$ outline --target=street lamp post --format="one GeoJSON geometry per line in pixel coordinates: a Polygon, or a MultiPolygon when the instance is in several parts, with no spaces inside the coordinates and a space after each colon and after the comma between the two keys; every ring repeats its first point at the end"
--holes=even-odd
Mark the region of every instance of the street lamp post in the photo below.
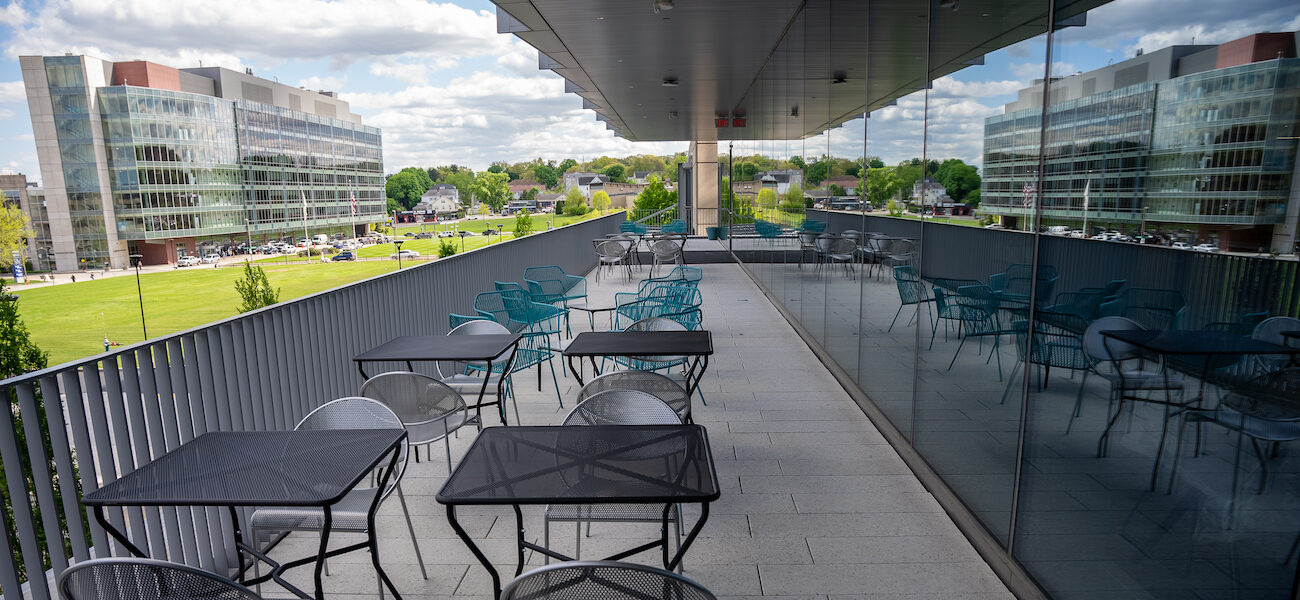
{"type": "Polygon", "coordinates": [[[402,267],[401,260],[402,262],[401,245],[405,242],[402,240],[394,240],[394,244],[399,265],[399,271],[402,267]]]}
{"type": "Polygon", "coordinates": [[[137,284],[137,291],[141,317],[142,333],[146,341],[148,339],[143,304],[141,283],[140,282],[140,267],[143,256],[138,254],[131,254],[129,257],[135,269],[137,284]]]}

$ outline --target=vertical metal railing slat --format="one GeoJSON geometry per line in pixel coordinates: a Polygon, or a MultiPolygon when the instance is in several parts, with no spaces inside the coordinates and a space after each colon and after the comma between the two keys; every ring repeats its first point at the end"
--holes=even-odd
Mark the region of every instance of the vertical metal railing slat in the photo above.
{"type": "MultiPolygon", "coordinates": [[[[136,466],[126,407],[125,406],[122,379],[123,367],[133,362],[130,353],[126,352],[115,357],[109,357],[102,362],[107,390],[105,401],[109,411],[113,444],[112,453],[100,458],[114,461],[119,476],[123,476],[135,470],[136,466]]],[[[110,523],[120,531],[129,531],[129,535],[132,539],[145,540],[145,527],[143,511],[138,508],[125,508],[123,509],[106,509],[110,523]]],[[[118,545],[117,552],[121,555],[126,555],[126,550],[118,545]]]]}
{"type": "MultiPolygon", "coordinates": [[[[204,357],[200,353],[204,336],[203,331],[183,337],[180,341],[179,353],[184,357],[183,374],[186,391],[185,397],[188,426],[181,428],[181,442],[186,443],[207,431],[204,389],[207,383],[200,377],[200,364],[204,357]]],[[[220,523],[213,507],[191,508],[191,526],[194,536],[193,543],[197,561],[199,567],[208,570],[214,570],[211,542],[209,531],[211,524],[220,523]]]]}
{"type": "MultiPolygon", "coordinates": [[[[73,463],[76,475],[70,475],[67,480],[77,479],[82,493],[99,488],[95,478],[95,467],[94,454],[87,414],[87,404],[80,381],[80,374],[78,368],[59,373],[65,406],[69,419],[69,428],[72,438],[72,444],[69,448],[76,458],[73,463]]],[[[79,522],[74,526],[69,526],[70,531],[80,531],[83,523],[89,526],[91,538],[90,543],[95,547],[106,548],[107,537],[104,532],[82,507],[80,503],[80,498],[73,494],[70,508],[65,509],[68,515],[77,514],[79,522]]],[[[86,545],[84,536],[73,536],[74,557],[78,560],[90,559],[90,547],[86,545]]],[[[69,497],[65,494],[64,499],[65,507],[69,506],[69,497]]]]}
{"type": "MultiPolygon", "coordinates": [[[[14,405],[10,404],[5,410],[0,410],[0,441],[0,460],[3,464],[10,499],[13,522],[23,560],[23,566],[29,574],[35,572],[44,574],[34,514],[20,452],[17,443],[16,424],[12,410],[14,405]],[[29,563],[35,561],[37,569],[32,569],[29,563]]],[[[33,599],[42,600],[50,598],[50,593],[45,577],[29,577],[33,599]]],[[[20,395],[25,387],[30,395],[30,382],[16,386],[14,393],[20,395]]]]}
{"type": "MultiPolygon", "coordinates": [[[[67,424],[64,418],[64,403],[58,379],[54,373],[40,379],[40,391],[43,402],[51,449],[55,466],[55,477],[50,480],[59,483],[59,507],[66,519],[66,527],[55,518],[54,523],[56,536],[52,538],[47,530],[47,539],[57,539],[67,532],[68,542],[74,556],[81,557],[89,556],[84,534],[84,523],[81,518],[80,499],[77,493],[78,488],[67,424]]],[[[68,556],[61,543],[56,554],[61,559],[52,561],[56,577],[69,565],[68,556]]],[[[80,402],[80,396],[70,398],[75,402],[80,402]]]]}
{"type": "MultiPolygon", "coordinates": [[[[142,405],[145,409],[146,423],[150,433],[151,457],[161,456],[175,447],[176,431],[176,419],[175,408],[170,389],[166,342],[150,345],[148,368],[142,369],[140,378],[142,399],[142,405]]],[[[151,554],[151,556],[165,556],[173,562],[185,563],[178,516],[185,510],[177,507],[160,507],[158,513],[162,528],[166,554],[151,554]]]]}
{"type": "MultiPolygon", "coordinates": [[[[156,433],[151,431],[146,423],[143,394],[141,388],[141,365],[148,365],[146,369],[152,369],[149,347],[143,347],[122,356],[122,377],[123,399],[128,417],[128,428],[127,437],[131,440],[134,453],[130,468],[134,470],[150,462],[153,456],[150,449],[152,441],[151,436],[156,433]]],[[[150,556],[166,556],[166,551],[159,508],[147,507],[142,510],[143,519],[142,524],[146,536],[133,539],[139,540],[136,545],[146,549],[150,556]]]]}
{"type": "MultiPolygon", "coordinates": [[[[93,466],[95,475],[91,486],[91,476],[83,475],[83,494],[99,488],[105,482],[114,481],[117,477],[117,466],[114,460],[114,442],[110,430],[111,423],[100,378],[102,372],[94,363],[82,370],[81,379],[85,389],[86,404],[93,447],[87,448],[88,452],[78,456],[83,459],[90,459],[92,464],[83,466],[93,466]]],[[[96,535],[96,558],[109,557],[123,550],[113,541],[112,546],[100,544],[107,536],[102,527],[93,517],[89,517],[92,524],[92,535],[96,535]]],[[[107,511],[106,515],[111,523],[121,530],[124,526],[120,511],[107,511]]]]}
{"type": "MultiPolygon", "coordinates": [[[[175,436],[168,439],[169,451],[193,438],[193,427],[189,391],[185,374],[186,355],[182,352],[181,341],[190,337],[185,335],[183,338],[172,338],[166,341],[165,353],[168,371],[159,373],[159,388],[166,380],[169,393],[163,406],[170,408],[174,424],[168,431],[175,436]]],[[[195,539],[195,513],[204,514],[203,508],[179,507],[176,509],[177,525],[180,535],[180,544],[185,564],[198,566],[201,561],[195,539]]]]}

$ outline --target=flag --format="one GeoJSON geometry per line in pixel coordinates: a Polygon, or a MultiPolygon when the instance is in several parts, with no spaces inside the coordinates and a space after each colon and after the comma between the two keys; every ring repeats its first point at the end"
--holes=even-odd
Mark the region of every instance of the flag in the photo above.
{"type": "Polygon", "coordinates": [[[351,211],[351,215],[356,216],[358,213],[357,201],[353,192],[350,192],[351,211]]]}
{"type": "Polygon", "coordinates": [[[1089,208],[1090,198],[1090,180],[1088,180],[1085,185],[1085,189],[1083,193],[1083,210],[1086,214],[1089,208]]]}
{"type": "Polygon", "coordinates": [[[1026,208],[1032,208],[1035,188],[1032,184],[1026,183],[1023,189],[1023,206],[1026,208]]]}
{"type": "Polygon", "coordinates": [[[305,193],[300,190],[300,194],[302,203],[302,213],[304,222],[308,217],[308,207],[307,202],[305,197],[305,193]]]}

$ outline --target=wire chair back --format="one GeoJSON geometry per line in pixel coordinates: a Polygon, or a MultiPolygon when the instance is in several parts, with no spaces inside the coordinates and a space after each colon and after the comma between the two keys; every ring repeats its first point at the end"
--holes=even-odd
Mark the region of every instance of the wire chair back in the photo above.
{"type": "Polygon", "coordinates": [[[642,370],[627,370],[607,373],[594,378],[582,387],[577,396],[577,402],[580,403],[598,393],[611,390],[635,390],[651,394],[673,409],[676,414],[684,417],[690,413],[690,402],[685,389],[671,378],[661,374],[642,370]]]}
{"type": "Polygon", "coordinates": [[[563,422],[563,426],[622,425],[645,425],[682,424],[677,412],[662,400],[650,393],[644,391],[628,389],[610,389],[594,393],[575,406],[563,422]]]}
{"type": "MultiPolygon", "coordinates": [[[[380,374],[365,381],[358,395],[379,401],[393,411],[407,430],[409,443],[418,446],[440,439],[448,433],[446,423],[449,417],[457,413],[467,415],[467,404],[459,393],[437,379],[418,373],[397,371],[380,374]]],[[[465,421],[461,419],[456,426],[465,421]]]]}
{"type": "Polygon", "coordinates": [[[197,598],[217,600],[260,600],[260,596],[242,585],[215,574],[190,566],[158,560],[137,558],[100,558],[80,562],[66,569],[59,578],[58,589],[63,600],[167,600],[197,598]]]}
{"type": "MultiPolygon", "coordinates": [[[[353,396],[333,400],[318,407],[302,419],[294,429],[299,431],[312,430],[364,429],[405,429],[401,419],[389,408],[379,401],[365,397],[353,396]]],[[[407,464],[409,444],[409,436],[400,446],[396,472],[389,477],[385,487],[381,492],[381,500],[392,493],[401,479],[407,464]]]]}

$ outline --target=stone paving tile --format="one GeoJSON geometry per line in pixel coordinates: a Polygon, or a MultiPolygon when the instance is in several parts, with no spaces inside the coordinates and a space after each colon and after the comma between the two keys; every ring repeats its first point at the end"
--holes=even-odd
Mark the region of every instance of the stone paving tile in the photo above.
{"type": "MultiPolygon", "coordinates": [[[[704,265],[705,327],[713,331],[716,352],[703,385],[707,406],[693,398],[695,419],[707,428],[723,492],[685,561],[685,573],[723,598],[906,600],[922,598],[985,600],[1010,598],[1008,593],[868,420],[746,275],[735,265],[704,265]]],[[[408,467],[403,489],[430,576],[426,581],[420,575],[399,503],[392,497],[382,507],[378,523],[381,559],[403,595],[424,600],[485,599],[490,592],[490,577],[446,523],[446,510],[432,498],[448,476],[443,446],[435,445],[429,457],[408,467]]],[[[515,516],[506,507],[468,507],[457,511],[459,520],[508,582],[515,569],[515,516]]],[[[527,424],[558,423],[570,407],[578,385],[555,366],[565,409],[560,409],[548,374],[539,393],[533,373],[526,374],[518,387],[520,417],[527,424]]],[[[331,598],[374,600],[377,589],[367,553],[359,552],[333,558],[327,590],[331,598]]],[[[582,557],[603,556],[657,535],[657,525],[598,523],[582,541],[582,557]]],[[[618,276],[589,281],[589,294],[596,303],[636,285],[618,276]]],[[[896,377],[897,369],[880,360],[881,394],[911,392],[912,379],[896,377]]],[[[274,558],[300,556],[313,550],[315,537],[296,533],[274,550],[274,558]]],[[[524,509],[525,537],[540,543],[543,531],[541,506],[524,509]]],[[[574,524],[553,524],[552,544],[562,552],[574,549],[574,524]]],[[[459,460],[474,438],[473,429],[451,439],[452,460],[459,460]]],[[[1069,463],[1045,463],[1048,477],[1073,477],[1069,463]]],[[[699,518],[699,507],[684,507],[687,527],[699,518]]],[[[543,564],[542,556],[530,552],[525,559],[529,568],[543,564]]],[[[634,559],[654,565],[657,554],[649,552],[634,559]]],[[[589,328],[586,319],[573,319],[574,332],[589,328]]],[[[898,339],[887,335],[881,347],[897,348],[898,339]]],[[[309,571],[299,571],[291,581],[310,581],[309,571]]],[[[956,411],[951,420],[972,418],[956,411]]],[[[930,398],[943,399],[937,392],[922,392],[930,398]]],[[[969,409],[958,404],[946,410],[969,409]]]]}

